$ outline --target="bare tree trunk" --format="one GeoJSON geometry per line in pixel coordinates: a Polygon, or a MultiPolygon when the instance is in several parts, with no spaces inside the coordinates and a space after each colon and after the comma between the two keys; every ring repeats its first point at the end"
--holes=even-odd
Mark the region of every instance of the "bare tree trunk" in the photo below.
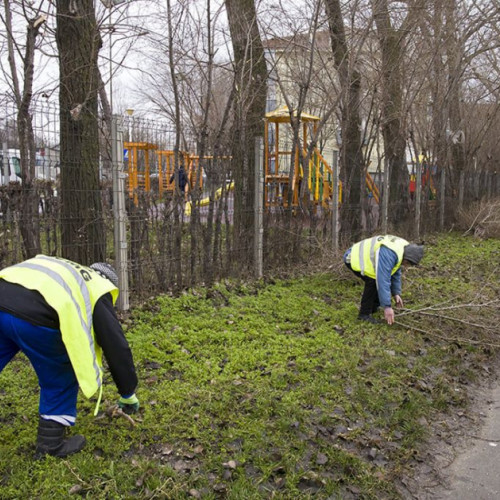
{"type": "Polygon", "coordinates": [[[361,220],[363,173],[363,160],[361,142],[360,100],[361,84],[361,78],[355,64],[351,59],[346,39],[343,17],[339,0],[325,0],[325,5],[328,18],[330,37],[334,58],[335,66],[339,74],[342,96],[342,103],[341,107],[342,119],[341,128],[342,134],[341,157],[341,172],[340,177],[345,188],[344,195],[342,217],[342,227],[350,228],[352,240],[359,239],[362,225],[361,220]],[[352,206],[360,208],[352,211],[352,206]]]}
{"type": "MultiPolygon", "coordinates": [[[[212,177],[213,182],[211,187],[210,195],[212,199],[209,208],[209,215],[205,237],[204,244],[206,248],[204,257],[205,261],[204,265],[207,283],[212,283],[217,272],[219,275],[223,266],[222,243],[223,239],[222,230],[222,219],[223,211],[227,209],[229,191],[226,191],[227,181],[232,169],[232,162],[228,166],[228,162],[223,160],[224,150],[222,146],[224,129],[227,124],[230,123],[229,116],[233,108],[233,104],[235,96],[235,87],[234,84],[229,95],[219,129],[215,135],[214,146],[214,162],[212,166],[214,170],[212,177]],[[214,215],[214,199],[216,185],[221,185],[222,189],[218,204],[214,215]],[[212,221],[214,219],[213,228],[212,221]]],[[[227,253],[230,254],[231,242],[228,238],[227,243],[227,253]]]]}
{"type": "Polygon", "coordinates": [[[15,60],[12,25],[12,19],[9,0],[4,0],[5,14],[5,23],[8,33],[7,42],[13,89],[17,108],[17,130],[20,147],[21,175],[22,184],[21,201],[21,220],[20,229],[23,241],[23,258],[30,258],[41,252],[39,216],[38,211],[38,199],[35,180],[36,147],[30,108],[32,96],[34,69],[35,43],[41,26],[45,23],[46,17],[41,15],[28,21],[26,47],[24,58],[24,78],[22,91],[18,80],[15,60]]]}
{"type": "Polygon", "coordinates": [[[265,112],[267,93],[267,71],[264,55],[264,51],[257,23],[254,0],[225,0],[235,61],[235,72],[236,78],[234,144],[233,158],[235,187],[234,194],[234,249],[236,254],[232,260],[242,267],[251,265],[252,256],[253,224],[255,169],[254,149],[255,137],[263,134],[263,126],[262,122],[265,112]]]}
{"type": "Polygon", "coordinates": [[[391,26],[387,0],[372,0],[375,21],[381,49],[382,65],[383,100],[382,99],[383,114],[382,118],[383,122],[382,127],[386,159],[390,169],[390,202],[392,206],[389,215],[392,223],[404,221],[409,212],[408,199],[408,183],[409,177],[406,162],[406,136],[404,128],[404,114],[401,70],[403,62],[403,50],[402,43],[405,32],[401,30],[402,36],[391,26]]]}
{"type": "Polygon", "coordinates": [[[93,0],[57,0],[57,23],[56,36],[59,53],[60,71],[60,97],[61,146],[60,150],[61,170],[61,235],[63,256],[84,264],[105,259],[105,236],[99,178],[98,96],[100,82],[97,63],[101,42],[96,23],[93,0]]]}
{"type": "MultiPolygon", "coordinates": [[[[177,263],[175,267],[176,277],[176,288],[181,290],[182,284],[182,254],[181,250],[182,242],[182,229],[180,217],[180,213],[181,205],[184,193],[180,193],[178,188],[179,184],[180,152],[181,125],[180,108],[180,100],[178,84],[176,73],[174,46],[174,29],[173,24],[171,0],[167,0],[168,45],[169,55],[169,64],[172,80],[172,88],[174,96],[174,106],[175,112],[174,116],[175,124],[174,166],[175,178],[175,185],[173,201],[174,201],[174,224],[173,233],[174,237],[173,248],[173,261],[177,263]]],[[[183,166],[187,176],[187,165],[183,166]]]]}
{"type": "MultiPolygon", "coordinates": [[[[199,159],[195,177],[196,189],[192,191],[195,198],[191,200],[192,206],[192,215],[190,223],[191,245],[191,281],[193,285],[196,280],[196,260],[198,241],[202,239],[202,230],[200,222],[200,215],[196,205],[201,195],[201,191],[198,187],[201,185],[202,169],[206,162],[205,158],[207,151],[208,128],[212,90],[213,66],[214,51],[213,46],[212,25],[211,0],[206,0],[207,30],[207,43],[206,84],[205,95],[202,99],[202,107],[203,117],[199,133],[198,142],[198,153],[199,159]]],[[[203,254],[203,265],[204,275],[207,276],[206,269],[213,265],[207,257],[209,252],[213,226],[213,201],[209,207],[209,211],[205,231],[206,231],[203,248],[201,250],[203,254]]],[[[217,162],[216,157],[213,162],[217,162]]]]}
{"type": "Polygon", "coordinates": [[[463,126],[461,112],[461,102],[460,95],[463,67],[464,53],[463,48],[458,40],[456,18],[455,19],[456,0],[447,0],[445,9],[446,21],[445,25],[446,45],[446,56],[448,67],[448,72],[449,116],[450,138],[451,158],[452,164],[449,170],[450,188],[457,193],[460,175],[465,169],[465,155],[463,126]]]}

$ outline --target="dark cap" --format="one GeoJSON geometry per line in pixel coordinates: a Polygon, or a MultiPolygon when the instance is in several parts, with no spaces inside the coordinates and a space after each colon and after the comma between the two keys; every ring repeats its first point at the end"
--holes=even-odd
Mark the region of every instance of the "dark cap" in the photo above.
{"type": "Polygon", "coordinates": [[[424,245],[409,244],[404,247],[404,252],[403,259],[411,263],[411,264],[418,265],[422,258],[424,253],[424,245]]]}
{"type": "Polygon", "coordinates": [[[119,286],[119,282],[117,274],[113,266],[107,263],[101,262],[96,262],[91,265],[90,268],[96,271],[100,275],[104,278],[110,281],[117,287],[119,286]]]}

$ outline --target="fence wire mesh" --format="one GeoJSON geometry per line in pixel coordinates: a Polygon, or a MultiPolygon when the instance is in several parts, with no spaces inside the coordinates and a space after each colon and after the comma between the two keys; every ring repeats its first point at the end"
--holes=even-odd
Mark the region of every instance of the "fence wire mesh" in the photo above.
{"type": "Polygon", "coordinates": [[[127,115],[116,120],[118,133],[113,135],[104,119],[99,119],[97,163],[91,166],[97,181],[94,188],[89,189],[85,150],[61,163],[60,113],[55,105],[39,101],[32,104],[33,147],[27,151],[20,148],[16,109],[3,104],[0,198],[0,267],[22,261],[35,248],[45,254],[63,256],[72,255],[70,245],[102,245],[105,259],[116,262],[120,250],[126,259],[124,266],[132,300],[143,298],[159,292],[176,291],[199,284],[209,284],[226,277],[255,275],[256,259],[262,258],[260,273],[290,272],[320,259],[332,259],[335,240],[340,250],[352,240],[353,232],[346,222],[360,214],[364,235],[394,229],[385,219],[410,221],[402,235],[410,238],[453,226],[459,210],[482,198],[492,199],[500,195],[500,178],[495,172],[471,170],[449,180],[439,165],[410,165],[407,181],[387,198],[383,172],[374,172],[362,187],[361,203],[347,203],[345,195],[349,186],[334,183],[338,155],[336,151],[316,151],[306,161],[300,156],[296,167],[291,152],[281,158],[272,152],[289,150],[291,145],[268,143],[247,155],[262,169],[257,181],[261,192],[237,176],[241,166],[231,157],[231,144],[199,155],[199,143],[193,138],[177,133],[169,124],[127,115]],[[64,169],[81,172],[72,185],[63,184],[64,169]],[[70,201],[76,207],[75,220],[62,208],[70,201]],[[94,204],[91,213],[79,213],[90,204],[79,202],[90,198],[94,204]],[[257,211],[261,211],[262,239],[256,229],[257,211]],[[123,200],[123,212],[115,210],[120,196],[123,200]],[[36,210],[25,210],[29,200],[36,204],[36,210]],[[334,194],[340,197],[338,208],[333,205],[334,194]],[[85,226],[91,226],[100,234],[93,234],[85,226]],[[72,236],[70,240],[63,233],[69,230],[72,236]],[[337,208],[341,216],[333,218],[337,208]]]}

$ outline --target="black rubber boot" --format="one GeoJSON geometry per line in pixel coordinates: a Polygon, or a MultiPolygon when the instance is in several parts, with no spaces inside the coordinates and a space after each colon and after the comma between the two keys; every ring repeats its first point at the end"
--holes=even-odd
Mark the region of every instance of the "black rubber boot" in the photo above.
{"type": "Polygon", "coordinates": [[[81,451],[85,445],[85,437],[81,435],[76,435],[65,439],[66,426],[51,420],[45,420],[40,417],[39,420],[37,442],[35,456],[36,460],[44,457],[46,454],[60,458],[66,457],[68,455],[81,451]]]}
{"type": "Polygon", "coordinates": [[[357,318],[359,320],[368,322],[374,324],[379,324],[383,323],[383,321],[373,317],[374,316],[363,314],[359,314],[357,318]]]}

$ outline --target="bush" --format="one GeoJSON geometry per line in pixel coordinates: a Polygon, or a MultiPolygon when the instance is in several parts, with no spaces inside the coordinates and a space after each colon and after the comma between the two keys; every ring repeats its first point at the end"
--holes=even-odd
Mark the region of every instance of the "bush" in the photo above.
{"type": "Polygon", "coordinates": [[[482,200],[471,205],[465,209],[461,210],[459,214],[459,229],[465,231],[463,235],[471,234],[479,238],[500,238],[500,200],[482,200]]]}

